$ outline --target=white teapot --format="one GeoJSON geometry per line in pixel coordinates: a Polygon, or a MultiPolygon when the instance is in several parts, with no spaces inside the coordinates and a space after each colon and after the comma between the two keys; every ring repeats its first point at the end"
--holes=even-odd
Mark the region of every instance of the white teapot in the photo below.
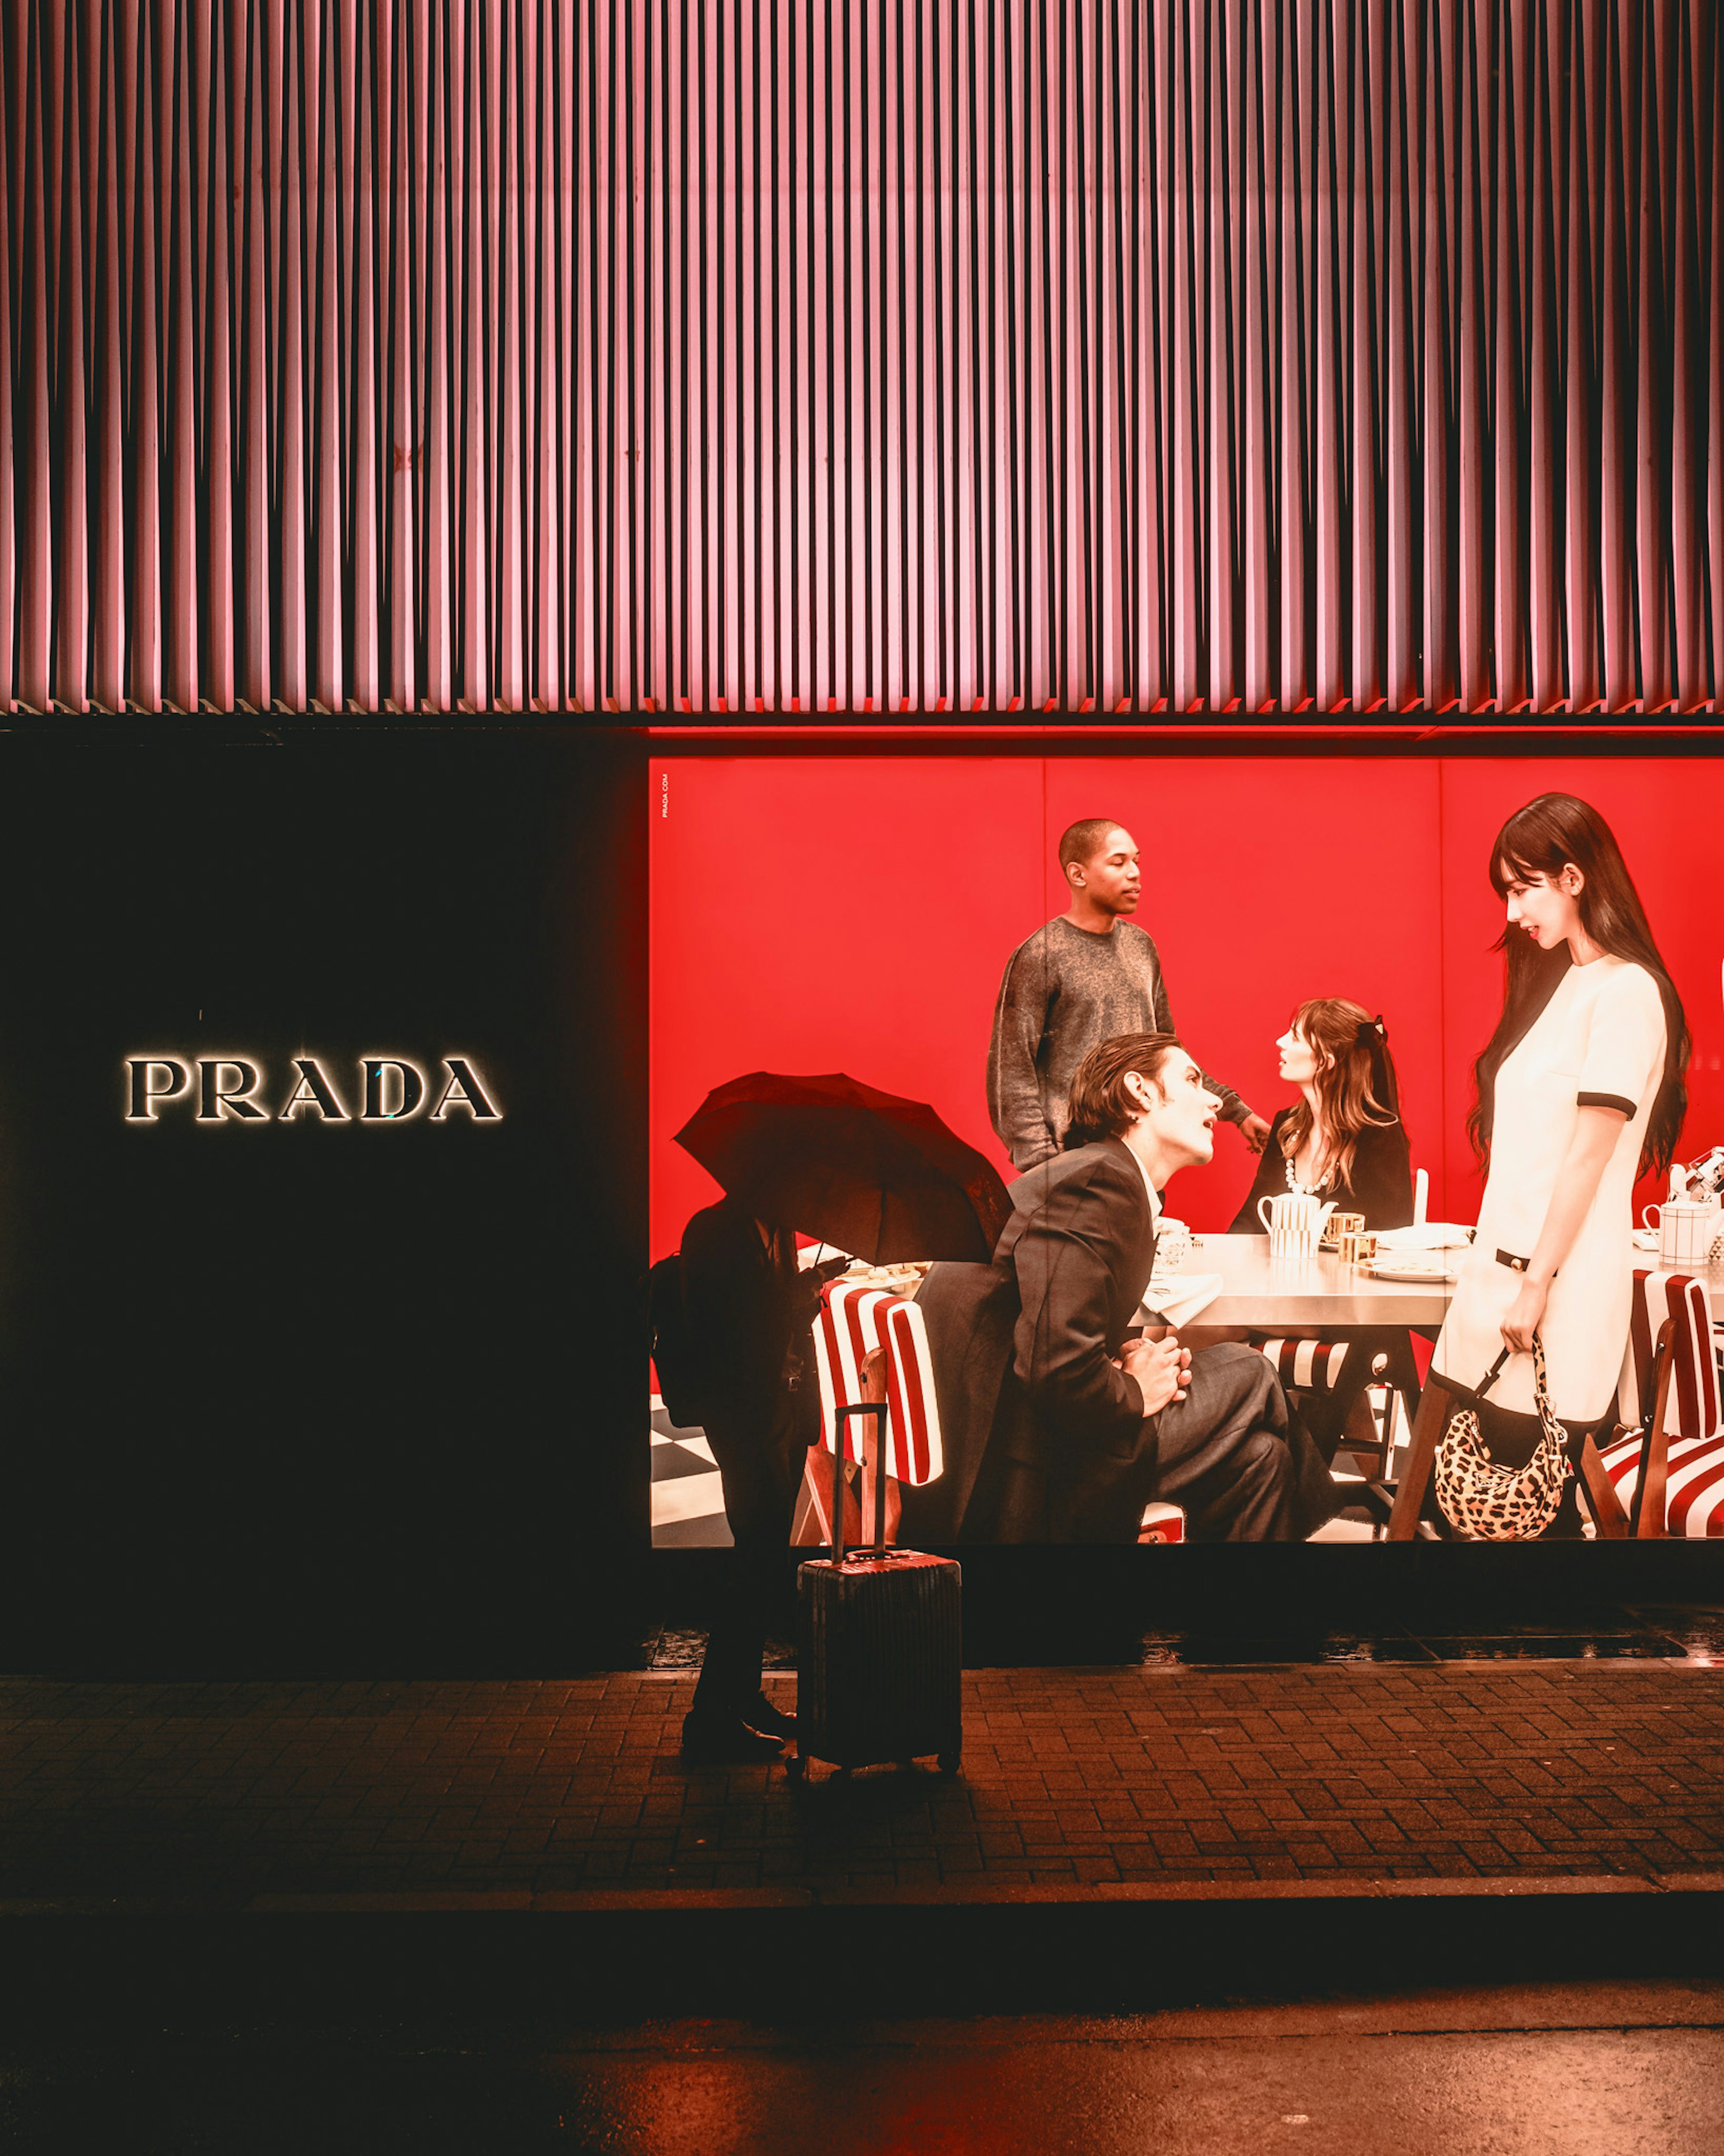
{"type": "Polygon", "coordinates": [[[1265,1197],[1258,1201],[1258,1215],[1269,1236],[1271,1255],[1314,1254],[1329,1218],[1337,1210],[1336,1201],[1321,1201],[1311,1196],[1292,1194],[1265,1197]]]}

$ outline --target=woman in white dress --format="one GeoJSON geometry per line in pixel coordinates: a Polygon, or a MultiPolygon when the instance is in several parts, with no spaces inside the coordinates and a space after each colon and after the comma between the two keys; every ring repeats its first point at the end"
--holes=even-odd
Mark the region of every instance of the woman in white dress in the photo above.
{"type": "Polygon", "coordinates": [[[1477,1229],[1434,1354],[1433,1371],[1452,1389],[1470,1394],[1506,1346],[1515,1352],[1482,1403],[1481,1433],[1495,1457],[1521,1465],[1537,1440],[1532,1338],[1542,1337],[1552,1408],[1575,1435],[1598,1429],[1612,1414],[1630,1323],[1632,1189],[1640,1172],[1668,1168],[1683,1125],[1689,1039],[1682,1008],[1613,834],[1593,808],[1570,795],[1542,795],[1508,819],[1493,848],[1490,878],[1506,906],[1505,1004],[1496,1031],[1476,1064],[1477,1100],[1470,1127],[1490,1167],[1477,1229]]]}

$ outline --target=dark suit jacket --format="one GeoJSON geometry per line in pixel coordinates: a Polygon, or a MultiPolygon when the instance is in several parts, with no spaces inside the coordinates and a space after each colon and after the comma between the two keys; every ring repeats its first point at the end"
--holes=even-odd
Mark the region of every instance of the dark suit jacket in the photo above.
{"type": "Polygon", "coordinates": [[[1111,1139],[1067,1152],[1034,1168],[1009,1186],[1013,1209],[989,1265],[943,1264],[932,1267],[916,1296],[929,1332],[947,1465],[942,1477],[921,1492],[905,1491],[905,1534],[947,1542],[959,1538],[985,1455],[1009,1460],[1048,1476],[1055,1535],[1078,1486],[1140,1455],[1145,1436],[1142,1396],[1136,1380],[1113,1365],[1150,1279],[1155,1243],[1153,1217],[1141,1170],[1121,1142],[1111,1139]]]}
{"type": "Polygon", "coordinates": [[[818,1293],[818,1280],[795,1270],[793,1236],[781,1233],[770,1249],[747,1208],[728,1198],[693,1215],[684,1230],[681,1246],[684,1298],[691,1332],[699,1343],[703,1410],[709,1423],[767,1430],[792,1394],[797,1434],[804,1444],[818,1436],[819,1407],[810,1330],[818,1293]]]}

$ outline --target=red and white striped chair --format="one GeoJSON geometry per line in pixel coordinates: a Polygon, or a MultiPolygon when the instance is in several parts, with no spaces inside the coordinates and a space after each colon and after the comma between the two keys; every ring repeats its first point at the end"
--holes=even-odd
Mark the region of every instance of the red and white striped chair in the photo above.
{"type": "MultiPolygon", "coordinates": [[[[899,1511],[897,1485],[921,1486],[939,1476],[944,1467],[940,1423],[925,1319],[913,1301],[839,1281],[827,1289],[813,1333],[822,1411],[821,1450],[829,1455],[837,1449],[839,1404],[885,1400],[886,1539],[895,1538],[899,1511]]],[[[793,1539],[798,1543],[830,1543],[830,1470],[819,1467],[811,1454],[793,1539]]],[[[870,1517],[874,1463],[865,1450],[875,1418],[850,1416],[842,1424],[845,1459],[866,1469],[868,1485],[856,1518],[870,1517]]],[[[845,1540],[855,1540],[847,1501],[845,1540]]]]}
{"type": "Polygon", "coordinates": [[[1285,1389],[1305,1389],[1327,1393],[1334,1391],[1347,1364],[1352,1342],[1294,1337],[1269,1338],[1258,1343],[1261,1352],[1275,1368],[1285,1389]]]}
{"type": "MultiPolygon", "coordinates": [[[[1387,1479],[1393,1444],[1395,1380],[1389,1375],[1390,1357],[1378,1351],[1373,1358],[1369,1373],[1350,1412],[1338,1445],[1378,1480],[1387,1479]],[[1369,1387],[1380,1384],[1388,1387],[1380,1420],[1372,1403],[1369,1387]]],[[[1258,1343],[1289,1394],[1333,1394],[1345,1376],[1352,1376],[1352,1356],[1371,1352],[1357,1342],[1286,1337],[1266,1339],[1258,1343]]],[[[1414,1404],[1405,1405],[1409,1427],[1414,1404]]]]}
{"type": "Polygon", "coordinates": [[[1290,1395],[1331,1396],[1346,1379],[1356,1389],[1336,1449],[1351,1457],[1367,1485],[1357,1495],[1377,1521],[1373,1532],[1383,1532],[1393,1494],[1388,1484],[1395,1444],[1397,1401],[1409,1433],[1419,1404],[1410,1344],[1403,1354],[1393,1354],[1367,1341],[1282,1337],[1257,1342],[1290,1395]],[[1354,1357],[1369,1356],[1369,1367],[1361,1383],[1354,1357]]]}
{"type": "Polygon", "coordinates": [[[1629,1368],[1624,1372],[1624,1419],[1637,1424],[1601,1451],[1603,1467],[1640,1537],[1724,1536],[1724,1412],[1706,1284],[1690,1274],[1650,1270],[1635,1272],[1629,1368]],[[1644,1494],[1640,1493],[1643,1460],[1645,1466],[1644,1494]]]}

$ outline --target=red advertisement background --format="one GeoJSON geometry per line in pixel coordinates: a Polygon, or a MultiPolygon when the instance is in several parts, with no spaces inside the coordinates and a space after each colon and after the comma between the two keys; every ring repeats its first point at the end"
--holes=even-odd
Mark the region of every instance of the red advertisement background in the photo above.
{"type": "MultiPolygon", "coordinates": [[[[1465,1135],[1472,1060],[1491,1030],[1500,1003],[1501,909],[1485,879],[1490,844],[1506,815],[1539,791],[1566,788],[1595,803],[1614,826],[1686,1004],[1695,1044],[1685,1158],[1724,1138],[1718,768],[1696,760],[1137,757],[667,757],[651,764],[650,1062],[652,1255],[676,1249],[684,1222],[716,1188],[672,1135],[714,1085],[755,1068],[801,1073],[835,1070],[934,1105],[950,1126],[1011,1173],[988,1123],[983,1075],[995,996],[1010,951],[1066,903],[1053,856],[1060,830],[1080,816],[1116,816],[1139,840],[1146,873],[1138,920],[1159,945],[1176,1024],[1195,1055],[1266,1116],[1292,1096],[1276,1081],[1275,1041],[1300,999],[1344,994],[1385,1015],[1398,1065],[1414,1165],[1429,1171],[1431,1216],[1473,1219],[1480,1185],[1465,1135]]],[[[1224,1130],[1211,1166],[1183,1173],[1169,1192],[1169,1210],[1202,1231],[1225,1229],[1251,1178],[1253,1163],[1236,1132],[1224,1130]]]]}

